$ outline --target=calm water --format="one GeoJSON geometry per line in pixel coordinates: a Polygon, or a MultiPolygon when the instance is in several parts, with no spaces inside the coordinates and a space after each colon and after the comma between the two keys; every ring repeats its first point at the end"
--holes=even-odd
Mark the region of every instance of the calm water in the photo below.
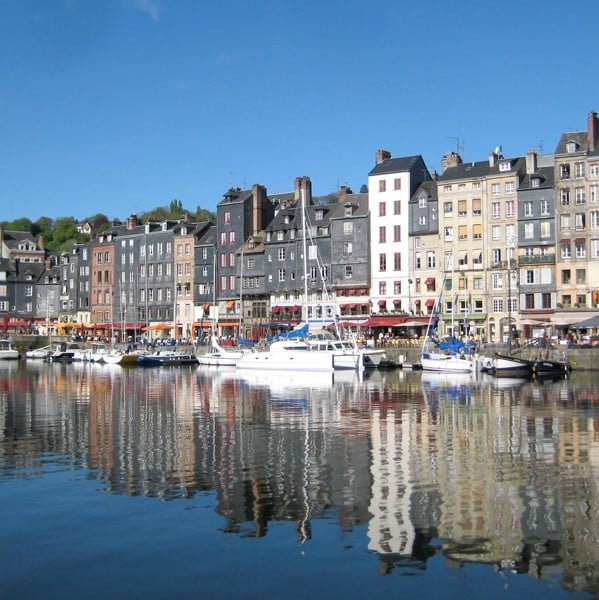
{"type": "Polygon", "coordinates": [[[596,373],[574,373],[570,380],[544,383],[401,372],[374,373],[360,382],[354,376],[238,376],[234,370],[194,368],[123,369],[117,366],[47,364],[21,361],[0,363],[0,594],[6,598],[191,598],[418,597],[422,598],[593,597],[599,592],[599,390],[596,373]]]}

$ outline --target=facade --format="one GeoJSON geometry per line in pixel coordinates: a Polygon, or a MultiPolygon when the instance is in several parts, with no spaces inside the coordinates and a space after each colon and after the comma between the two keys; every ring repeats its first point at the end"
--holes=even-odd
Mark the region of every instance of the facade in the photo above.
{"type": "Polygon", "coordinates": [[[92,323],[108,333],[113,321],[113,314],[115,271],[115,252],[113,234],[108,232],[99,236],[91,244],[90,314],[92,323]]]}
{"type": "Polygon", "coordinates": [[[409,202],[415,191],[423,181],[432,179],[421,156],[413,156],[393,159],[387,150],[378,150],[376,154],[376,164],[369,174],[368,180],[371,238],[371,269],[370,296],[373,303],[373,313],[406,312],[410,300],[409,293],[411,275],[409,269],[409,202]]]}

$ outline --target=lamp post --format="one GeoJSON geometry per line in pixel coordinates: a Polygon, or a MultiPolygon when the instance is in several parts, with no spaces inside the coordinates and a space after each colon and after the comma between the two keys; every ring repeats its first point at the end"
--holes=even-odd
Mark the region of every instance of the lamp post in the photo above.
{"type": "Polygon", "coordinates": [[[408,280],[408,312],[411,316],[412,314],[411,294],[411,286],[413,282],[413,281],[410,277],[408,280]]]}

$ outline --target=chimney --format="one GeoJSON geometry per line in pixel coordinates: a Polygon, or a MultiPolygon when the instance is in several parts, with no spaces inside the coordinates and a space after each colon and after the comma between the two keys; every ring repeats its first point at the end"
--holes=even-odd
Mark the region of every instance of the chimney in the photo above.
{"type": "Polygon", "coordinates": [[[344,203],[346,199],[348,194],[352,194],[352,190],[346,185],[341,185],[338,191],[338,203],[342,204],[344,203]]]}
{"type": "Polygon", "coordinates": [[[381,164],[383,161],[391,158],[391,154],[389,151],[380,149],[376,151],[376,165],[381,164]]]}
{"type": "Polygon", "coordinates": [[[462,163],[462,159],[460,155],[456,152],[452,152],[447,154],[442,157],[442,174],[447,169],[451,167],[455,167],[462,163]]]}
{"type": "Polygon", "coordinates": [[[37,241],[37,245],[40,250],[45,250],[46,248],[46,244],[45,239],[42,235],[38,235],[37,241]]]}
{"type": "Polygon", "coordinates": [[[139,224],[138,221],[137,215],[133,213],[127,219],[126,226],[127,230],[131,230],[139,224]]]}
{"type": "Polygon", "coordinates": [[[537,171],[537,153],[533,150],[528,150],[526,157],[526,173],[530,175],[537,171]]]}
{"type": "Polygon", "coordinates": [[[294,198],[297,203],[301,198],[301,190],[305,190],[305,201],[306,205],[311,204],[312,200],[312,191],[310,178],[306,176],[296,177],[294,181],[294,198]]]}
{"type": "Polygon", "coordinates": [[[489,153],[489,166],[491,167],[495,166],[496,163],[498,158],[498,153],[494,151],[493,151],[489,153]]]}
{"type": "Polygon", "coordinates": [[[598,125],[597,112],[591,111],[588,115],[587,123],[588,131],[588,143],[589,151],[593,152],[597,150],[597,144],[599,136],[599,129],[598,125]]]}

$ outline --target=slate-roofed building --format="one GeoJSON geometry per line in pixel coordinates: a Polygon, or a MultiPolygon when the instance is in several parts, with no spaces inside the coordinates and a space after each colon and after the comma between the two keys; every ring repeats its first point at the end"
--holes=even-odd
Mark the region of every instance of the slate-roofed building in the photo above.
{"type": "Polygon", "coordinates": [[[13,260],[18,260],[22,262],[28,262],[43,263],[45,259],[46,255],[43,239],[37,241],[29,232],[15,231],[7,231],[0,228],[0,258],[5,258],[13,260]]]}
{"type": "Polygon", "coordinates": [[[370,250],[371,254],[371,273],[370,294],[373,305],[373,313],[386,314],[393,312],[407,314],[409,299],[410,261],[409,230],[410,226],[409,201],[422,182],[432,179],[421,155],[393,158],[387,150],[376,151],[375,166],[369,173],[368,180],[371,238],[370,250]]]}
{"type": "MultiPolygon", "coordinates": [[[[558,292],[558,308],[566,310],[576,307],[590,307],[599,303],[599,123],[596,112],[589,112],[587,119],[587,130],[580,132],[567,132],[562,134],[555,151],[556,218],[558,250],[556,260],[558,292]]],[[[564,323],[576,321],[580,316],[563,314],[564,323]]]]}

